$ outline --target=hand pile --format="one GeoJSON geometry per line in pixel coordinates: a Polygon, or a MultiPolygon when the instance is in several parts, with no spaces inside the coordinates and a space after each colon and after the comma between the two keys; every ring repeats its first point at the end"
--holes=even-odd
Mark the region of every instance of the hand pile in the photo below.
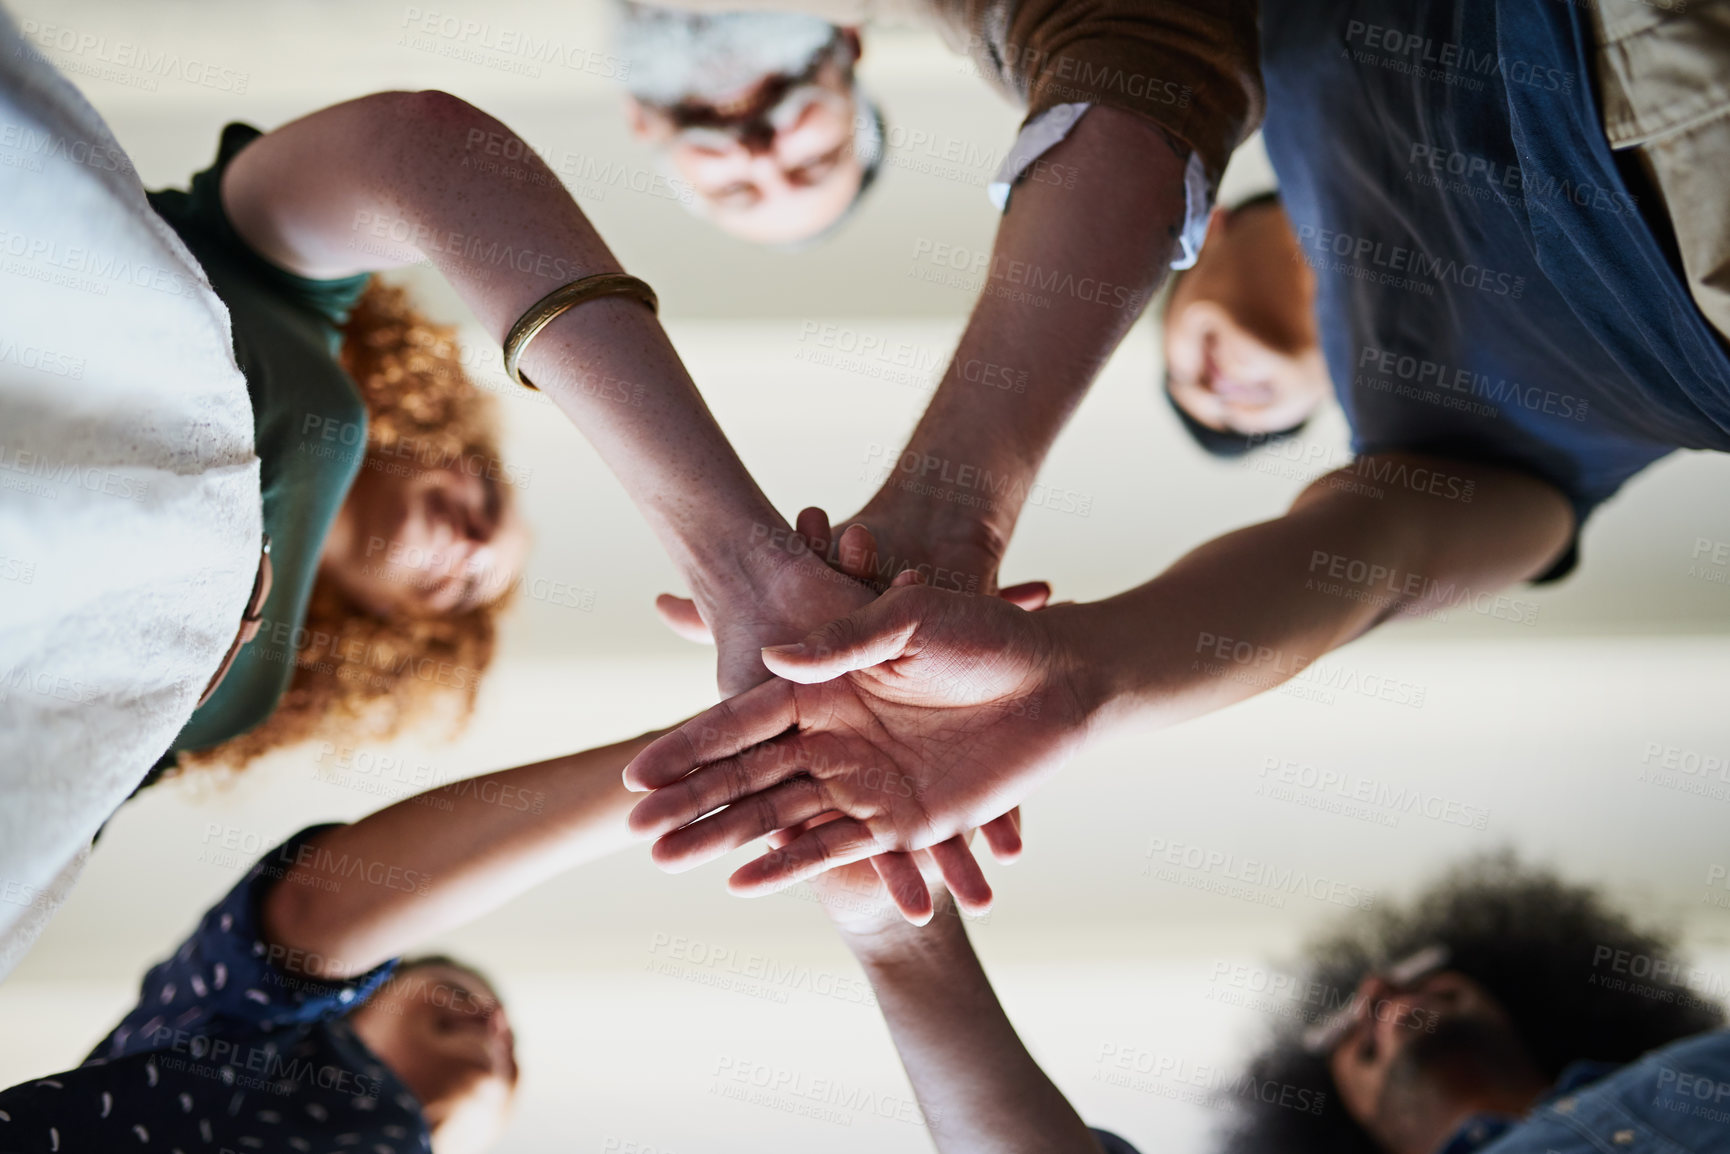
{"type": "MultiPolygon", "coordinates": [[[[631,814],[633,831],[657,838],[652,855],[665,870],[688,870],[758,838],[769,837],[773,848],[731,875],[733,892],[759,896],[867,858],[904,917],[919,924],[933,916],[933,894],[914,857],[916,850],[968,913],[988,909],[993,894],[966,841],[976,827],[1000,862],[1021,852],[1018,804],[1081,740],[1087,718],[1076,670],[1061,639],[1061,610],[1045,610],[1048,589],[1040,582],[995,592],[995,565],[974,574],[976,593],[932,587],[924,575],[946,567],[902,568],[879,596],[864,582],[898,561],[881,564],[877,536],[860,524],[851,525],[836,544],[833,569],[827,565],[831,533],[821,510],[806,509],[785,558],[779,605],[796,611],[722,622],[713,630],[721,655],[723,688],[735,694],[652,744],[625,769],[627,787],[652,791],[631,814]],[[758,655],[745,646],[800,615],[817,627],[795,642],[766,645],[758,655]],[[803,606],[788,591],[797,587],[812,593],[803,606]]],[[[671,627],[690,638],[707,638],[705,615],[691,602],[664,596],[658,606],[671,627]]]]}

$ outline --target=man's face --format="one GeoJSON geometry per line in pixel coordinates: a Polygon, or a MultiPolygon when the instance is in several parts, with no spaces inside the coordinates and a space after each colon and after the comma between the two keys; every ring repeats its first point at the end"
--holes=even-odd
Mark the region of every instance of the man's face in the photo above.
{"type": "Polygon", "coordinates": [[[1237,210],[1215,210],[1198,263],[1181,276],[1171,295],[1165,315],[1164,344],[1168,388],[1174,401],[1195,420],[1211,429],[1250,435],[1280,432],[1303,423],[1325,400],[1332,389],[1316,336],[1313,275],[1304,261],[1285,215],[1277,202],[1259,202],[1237,210]]]}
{"type": "Polygon", "coordinates": [[[633,100],[629,110],[635,134],[663,149],[668,162],[691,187],[704,215],[729,234],[754,243],[789,245],[821,233],[845,213],[859,193],[865,166],[854,146],[859,106],[852,81],[857,38],[842,38],[801,75],[768,74],[737,92],[668,109],[633,100]]]}
{"type": "Polygon", "coordinates": [[[489,1149],[504,1130],[518,1077],[512,1029],[500,999],[479,977],[460,967],[430,963],[399,972],[349,1020],[358,1035],[419,1099],[433,1134],[436,1154],[472,1154],[489,1149]]]}
{"type": "Polygon", "coordinates": [[[1397,990],[1376,974],[1365,978],[1356,991],[1357,1021],[1329,1057],[1329,1066],[1342,1106],[1390,1154],[1429,1154],[1467,1119],[1478,1112],[1522,1113],[1547,1083],[1513,1030],[1505,1009],[1478,983],[1456,971],[1442,971],[1397,990]]]}

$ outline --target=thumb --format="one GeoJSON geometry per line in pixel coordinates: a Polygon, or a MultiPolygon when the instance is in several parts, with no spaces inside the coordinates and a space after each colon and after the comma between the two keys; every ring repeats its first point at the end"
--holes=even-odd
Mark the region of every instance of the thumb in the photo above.
{"type": "Polygon", "coordinates": [[[1003,588],[998,591],[998,596],[1022,609],[1032,611],[1044,608],[1049,602],[1051,594],[1050,584],[1043,581],[1031,581],[1003,588]]]}
{"type": "Polygon", "coordinates": [[[849,615],[833,621],[809,634],[799,643],[767,647],[762,650],[763,661],[771,672],[789,681],[804,684],[816,684],[906,655],[909,641],[921,623],[922,615],[918,601],[894,589],[849,615]]]}
{"type": "Polygon", "coordinates": [[[701,617],[693,601],[669,594],[660,594],[656,600],[655,607],[658,614],[671,631],[684,639],[698,643],[713,644],[713,635],[701,617]]]}

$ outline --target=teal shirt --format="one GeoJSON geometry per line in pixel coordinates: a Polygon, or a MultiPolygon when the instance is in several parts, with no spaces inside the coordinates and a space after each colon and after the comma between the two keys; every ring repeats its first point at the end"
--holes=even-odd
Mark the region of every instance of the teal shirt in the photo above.
{"type": "Polygon", "coordinates": [[[324,282],[296,276],[263,259],[237,235],[220,204],[220,179],[230,160],[262,133],[242,123],[224,128],[215,164],[192,178],[190,189],[150,192],[150,205],[184,240],[230,313],[234,351],[251,397],[261,477],[263,523],[272,543],[273,586],[264,606],[261,632],[245,646],[212,698],[196,711],[145,784],[172,764],[177,751],[205,749],[254,729],[271,715],[292,679],[295,656],[304,637],[303,624],[325,538],[365,458],[368,417],[359,390],[337,362],[343,324],[369,281],[368,274],[324,282]]]}

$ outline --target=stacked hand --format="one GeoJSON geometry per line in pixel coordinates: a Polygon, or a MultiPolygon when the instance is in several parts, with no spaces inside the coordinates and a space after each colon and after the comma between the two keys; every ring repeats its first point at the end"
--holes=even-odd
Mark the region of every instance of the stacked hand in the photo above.
{"type": "Polygon", "coordinates": [[[626,768],[627,786],[657,791],[638,805],[630,820],[636,833],[658,836],[653,855],[664,868],[682,870],[701,864],[755,839],[832,812],[841,818],[809,829],[737,871],[730,881],[735,893],[768,893],[833,867],[870,858],[905,915],[916,921],[930,917],[930,896],[906,851],[926,849],[962,909],[985,909],[991,894],[961,835],[977,826],[999,857],[1019,851],[1019,833],[1009,812],[1080,740],[1088,716],[1052,612],[1028,612],[1006,599],[932,590],[912,572],[900,574],[885,595],[793,644],[765,648],[764,661],[777,678],[729,699],[653,743],[626,768]]]}
{"type": "MultiPolygon", "coordinates": [[[[946,518],[936,524],[927,503],[900,499],[880,493],[853,517],[838,524],[841,531],[832,563],[842,571],[884,587],[899,572],[915,570],[934,588],[987,595],[997,594],[998,570],[1006,541],[979,518],[946,518]]],[[[1019,590],[1044,589],[1042,584],[1015,587],[1019,590]]]]}
{"type": "MultiPolygon", "coordinates": [[[[908,931],[908,924],[901,911],[908,896],[895,897],[869,862],[852,862],[813,876],[808,882],[820,904],[850,947],[857,948],[891,944],[908,931]]],[[[930,850],[918,850],[908,856],[914,868],[907,882],[934,895],[939,906],[948,902],[937,867],[930,850]]],[[[832,813],[768,836],[771,847],[781,849],[803,833],[840,818],[832,813]]],[[[1010,815],[1018,822],[1018,811],[1010,815]]]]}
{"type": "Polygon", "coordinates": [[[829,525],[820,510],[807,509],[793,530],[762,526],[760,539],[753,541],[738,580],[719,587],[697,590],[697,602],[663,595],[657,605],[669,625],[684,636],[713,641],[717,647],[718,682],[723,695],[738,694],[771,677],[760,656],[762,647],[799,640],[812,628],[867,604],[878,591],[825,563],[829,540],[829,525]]]}

